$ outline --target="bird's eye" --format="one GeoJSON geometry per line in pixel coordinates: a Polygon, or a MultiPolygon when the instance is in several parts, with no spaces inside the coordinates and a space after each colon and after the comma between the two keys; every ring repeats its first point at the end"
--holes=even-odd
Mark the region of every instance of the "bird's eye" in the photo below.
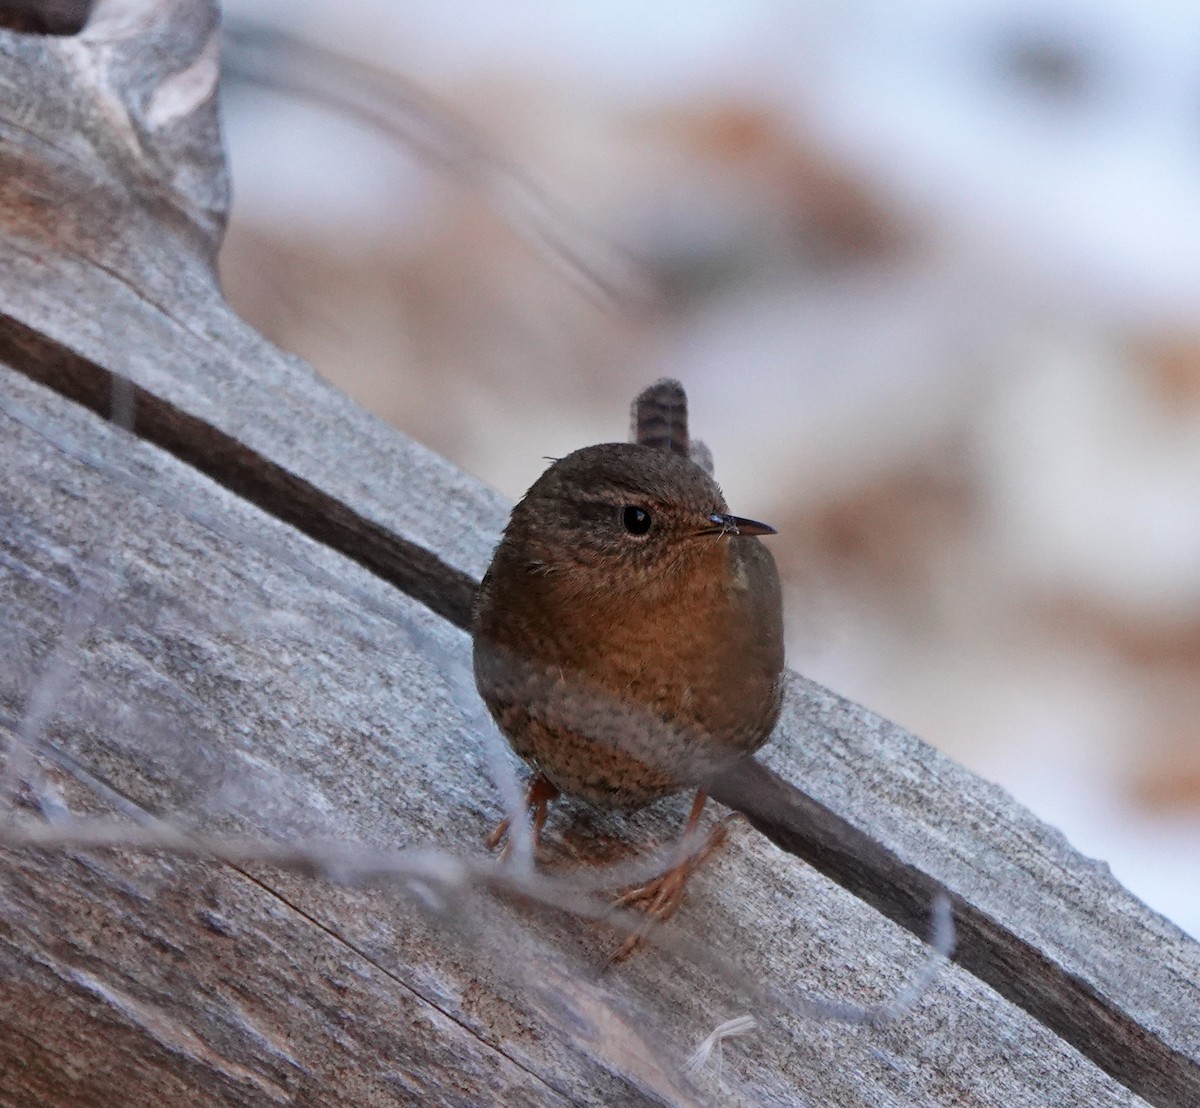
{"type": "Polygon", "coordinates": [[[621,515],[622,526],[631,534],[640,536],[648,532],[653,522],[649,511],[642,507],[634,505],[627,505],[622,508],[621,515]]]}

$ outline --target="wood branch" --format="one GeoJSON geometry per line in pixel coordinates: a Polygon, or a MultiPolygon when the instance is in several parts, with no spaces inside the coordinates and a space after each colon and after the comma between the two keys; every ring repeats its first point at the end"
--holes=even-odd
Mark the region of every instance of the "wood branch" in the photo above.
{"type": "MultiPolygon", "coordinates": [[[[6,1103],[381,1101],[433,1097],[452,1101],[896,1104],[1200,1103],[1200,949],[1002,793],[887,722],[796,677],[766,765],[747,763],[714,787],[782,849],[745,828],[702,873],[673,934],[690,939],[597,977],[616,933],[456,878],[455,857],[472,857],[500,810],[486,758],[487,722],[471,691],[465,609],[506,513],[499,497],[374,419],[249,330],[222,302],[212,268],[228,201],[215,117],[216,11],[203,3],[101,3],[77,37],[0,34],[0,362],[1,699],[9,762],[27,760],[25,801],[83,816],[161,817],[198,834],[227,829],[299,845],[332,839],[371,851],[419,845],[441,851],[446,879],[367,890],[246,861],[207,861],[139,851],[9,852],[0,873],[0,950],[8,1003],[0,1010],[0,1100],[6,1103]],[[918,961],[932,891],[950,891],[962,935],[957,960],[903,1020],[879,1030],[801,1020],[779,999],[802,989],[866,1004],[888,996],[918,961]],[[691,1082],[678,1067],[716,1024],[750,1009],[764,1026],[726,1048],[726,1065],[691,1082]],[[128,382],[135,401],[134,435],[103,421],[115,386],[128,382]],[[66,626],[94,580],[98,619],[74,642],[66,626]],[[31,746],[28,720],[49,688],[53,712],[31,746]]],[[[667,842],[682,816],[671,803],[622,823],[567,809],[548,828],[561,849],[620,855],[615,839],[667,842]]]]}

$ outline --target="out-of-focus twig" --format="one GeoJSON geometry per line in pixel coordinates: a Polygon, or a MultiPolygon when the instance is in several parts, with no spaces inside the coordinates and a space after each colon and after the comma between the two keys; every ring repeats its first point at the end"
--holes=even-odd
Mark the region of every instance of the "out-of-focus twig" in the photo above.
{"type": "MultiPolygon", "coordinates": [[[[26,698],[25,706],[8,748],[6,762],[0,777],[0,820],[11,810],[15,795],[22,782],[27,784],[36,804],[47,818],[56,819],[62,815],[61,807],[40,772],[36,755],[40,752],[44,730],[76,673],[80,647],[119,586],[121,573],[110,548],[110,525],[94,537],[75,594],[67,603],[62,633],[26,698]]],[[[135,395],[131,382],[115,374],[110,385],[109,422],[132,434],[136,417],[135,395]]]]}
{"type": "Polygon", "coordinates": [[[276,26],[230,18],[223,27],[222,68],[227,76],[312,102],[354,118],[412,150],[440,172],[483,194],[512,228],[533,243],[581,289],[600,302],[622,310],[659,299],[646,267],[627,250],[603,237],[508,158],[484,134],[453,114],[445,105],[405,77],[298,37],[276,26]]]}
{"type": "Polygon", "coordinates": [[[265,865],[345,885],[381,885],[405,891],[429,911],[443,912],[473,891],[522,898],[545,909],[603,922],[626,935],[636,934],[665,951],[698,964],[727,982],[731,991],[748,997],[764,1013],[778,1010],[810,1019],[879,1027],[899,1019],[919,1000],[952,950],[954,935],[948,900],[943,896],[934,904],[929,953],[908,983],[882,1004],[863,1006],[803,993],[787,993],[763,987],[707,944],[674,928],[650,923],[639,913],[614,909],[608,901],[594,896],[572,876],[518,872],[484,857],[469,857],[438,849],[381,850],[342,842],[281,843],[264,837],[207,835],[185,831],[163,820],[145,818],[139,823],[90,816],[53,824],[30,821],[12,822],[0,827],[0,848],[48,851],[95,850],[131,850],[219,860],[234,866],[265,865]]]}

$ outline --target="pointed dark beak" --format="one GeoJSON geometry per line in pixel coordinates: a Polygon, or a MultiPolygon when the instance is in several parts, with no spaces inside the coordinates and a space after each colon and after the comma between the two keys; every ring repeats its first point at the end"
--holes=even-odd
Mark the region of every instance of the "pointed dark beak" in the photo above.
{"type": "Polygon", "coordinates": [[[715,513],[707,517],[712,526],[703,530],[701,534],[728,534],[739,537],[777,534],[776,529],[764,523],[731,515],[715,513]]]}

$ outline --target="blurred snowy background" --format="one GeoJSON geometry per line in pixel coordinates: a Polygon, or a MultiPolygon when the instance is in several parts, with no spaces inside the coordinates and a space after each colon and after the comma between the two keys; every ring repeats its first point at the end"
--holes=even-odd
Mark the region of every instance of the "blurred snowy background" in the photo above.
{"type": "Polygon", "coordinates": [[[484,144],[432,158],[332,111],[231,78],[224,99],[236,207],[221,264],[229,298],[253,324],[396,425],[515,499],[544,467],[543,456],[625,436],[628,400],[657,376],[681,377],[733,510],[777,525],[772,546],[786,580],[791,666],[897,721],[1009,790],[1159,910],[1200,937],[1200,7],[1169,2],[720,0],[419,3],[228,0],[227,19],[262,19],[391,74],[484,144]]]}

